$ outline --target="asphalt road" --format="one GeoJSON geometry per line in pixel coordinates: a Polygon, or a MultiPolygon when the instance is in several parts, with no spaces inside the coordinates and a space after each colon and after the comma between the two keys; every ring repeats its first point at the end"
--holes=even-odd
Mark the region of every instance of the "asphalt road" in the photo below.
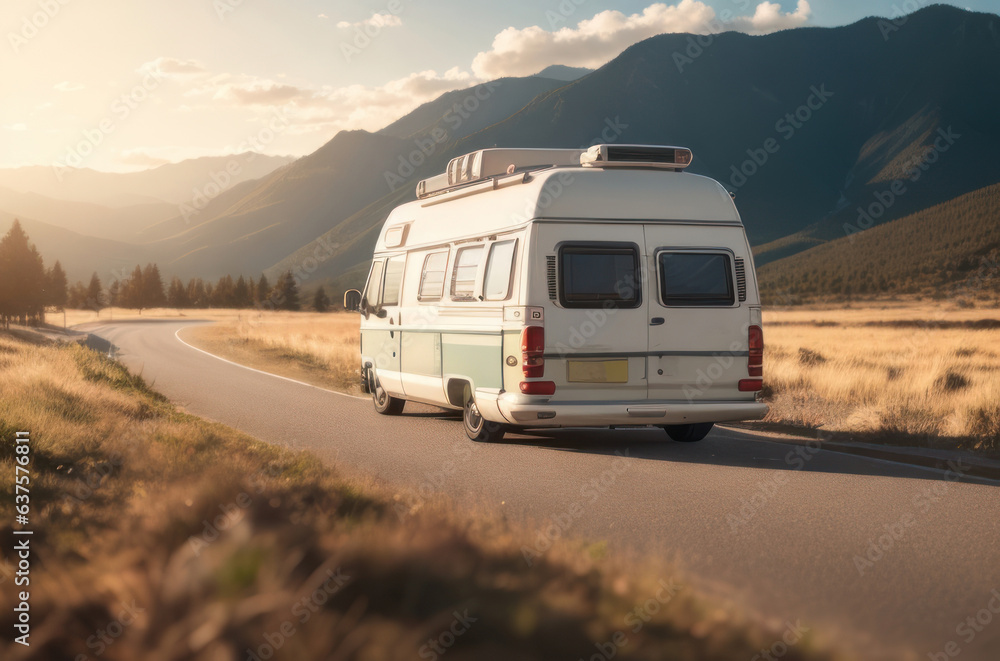
{"type": "Polygon", "coordinates": [[[700,444],[673,444],[659,429],[560,430],[513,438],[500,445],[475,444],[465,439],[460,420],[423,408],[397,418],[377,416],[369,402],[243,368],[191,348],[178,339],[191,321],[94,324],[85,329],[116,345],[118,357],[166,396],[193,414],[230,425],[263,440],[316,453],[319,457],[390,483],[412,486],[424,494],[447,492],[456,502],[498,511],[543,530],[554,519],[567,535],[607,541],[611,552],[651,552],[675,558],[696,581],[776,618],[799,617],[804,625],[851,642],[867,658],[898,658],[898,644],[912,649],[919,660],[958,650],[962,659],[1000,659],[1000,486],[979,480],[956,481],[938,471],[826,451],[800,449],[734,430],[718,428],[700,444]]]}

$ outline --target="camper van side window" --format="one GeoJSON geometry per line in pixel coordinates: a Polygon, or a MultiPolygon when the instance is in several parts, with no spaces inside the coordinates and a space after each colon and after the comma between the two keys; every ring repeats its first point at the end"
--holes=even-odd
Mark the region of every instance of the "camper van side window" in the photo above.
{"type": "Polygon", "coordinates": [[[641,304],[638,248],[629,244],[605,244],[593,243],[565,245],[560,250],[559,302],[563,307],[574,308],[636,308],[641,304]]]}
{"type": "Polygon", "coordinates": [[[406,259],[404,255],[400,255],[387,260],[385,268],[385,278],[383,287],[382,306],[395,306],[399,304],[400,291],[405,264],[406,259]]]}
{"type": "Polygon", "coordinates": [[[516,245],[516,240],[509,240],[495,243],[491,246],[484,279],[484,296],[486,300],[495,301],[504,300],[508,297],[512,275],[512,268],[516,245]]]}
{"type": "Polygon", "coordinates": [[[440,300],[443,295],[443,291],[448,258],[448,251],[430,253],[425,257],[422,269],[418,297],[418,301],[433,301],[440,300]]]}
{"type": "Polygon", "coordinates": [[[367,309],[374,309],[378,307],[380,302],[383,267],[383,260],[378,260],[373,262],[368,281],[365,288],[364,294],[363,307],[367,309]]]}
{"type": "Polygon", "coordinates": [[[475,290],[478,271],[484,249],[482,245],[463,248],[458,250],[452,275],[451,294],[452,299],[456,301],[470,301],[475,300],[475,290]]]}
{"type": "Polygon", "coordinates": [[[723,307],[732,306],[735,302],[731,261],[729,254],[719,253],[665,252],[659,252],[657,259],[660,272],[660,291],[663,304],[667,306],[690,307],[723,307]]]}

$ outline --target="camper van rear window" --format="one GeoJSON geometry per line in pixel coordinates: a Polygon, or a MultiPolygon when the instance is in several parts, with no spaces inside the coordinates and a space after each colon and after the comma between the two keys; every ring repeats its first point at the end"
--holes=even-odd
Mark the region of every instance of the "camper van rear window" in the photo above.
{"type": "Polygon", "coordinates": [[[560,304],[565,307],[576,308],[599,308],[603,307],[634,308],[639,306],[640,300],[637,248],[625,245],[591,244],[565,245],[560,249],[560,304]]]}
{"type": "Polygon", "coordinates": [[[661,252],[658,257],[661,287],[661,298],[664,305],[685,307],[694,306],[732,306],[735,302],[730,255],[721,253],[661,252]]]}

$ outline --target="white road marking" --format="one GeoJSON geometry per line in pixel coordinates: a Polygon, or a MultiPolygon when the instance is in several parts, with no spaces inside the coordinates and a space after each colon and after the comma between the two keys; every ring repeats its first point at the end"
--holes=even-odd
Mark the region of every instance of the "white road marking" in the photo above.
{"type": "Polygon", "coordinates": [[[368,397],[355,396],[340,392],[327,389],[308,383],[250,367],[221,357],[192,345],[183,340],[179,335],[182,328],[175,331],[174,335],[177,340],[186,346],[197,351],[229,364],[254,372],[270,376],[275,378],[294,383],[337,395],[354,399],[368,401],[368,397]]]}

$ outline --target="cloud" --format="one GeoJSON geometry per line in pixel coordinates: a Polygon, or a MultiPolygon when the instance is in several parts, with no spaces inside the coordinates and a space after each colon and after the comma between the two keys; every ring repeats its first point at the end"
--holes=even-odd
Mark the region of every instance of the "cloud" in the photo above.
{"type": "Polygon", "coordinates": [[[396,27],[403,25],[402,19],[398,16],[390,13],[376,13],[368,19],[356,22],[343,21],[337,22],[337,27],[343,29],[373,27],[377,28],[396,27]]]}
{"type": "Polygon", "coordinates": [[[432,100],[446,92],[471,86],[479,82],[470,72],[455,67],[442,73],[432,70],[419,71],[377,86],[357,84],[340,87],[293,84],[268,78],[219,74],[200,80],[182,93],[185,98],[196,100],[194,105],[183,105],[182,110],[193,111],[205,104],[224,105],[262,112],[277,106],[290,119],[292,133],[362,129],[374,131],[382,128],[424,103],[432,100]]]}
{"type": "Polygon", "coordinates": [[[61,92],[71,92],[78,91],[84,89],[84,85],[71,83],[68,81],[63,81],[53,86],[54,89],[61,92]]]}
{"type": "Polygon", "coordinates": [[[277,82],[265,79],[254,79],[248,82],[226,83],[219,87],[212,98],[230,102],[236,105],[255,106],[270,106],[294,103],[306,106],[317,93],[307,88],[277,82]]]}
{"type": "Polygon", "coordinates": [[[795,11],[790,13],[782,13],[780,4],[764,1],[757,6],[753,17],[738,17],[731,20],[728,27],[732,29],[754,34],[764,34],[776,31],[801,27],[807,23],[811,12],[811,6],[807,0],[799,0],[795,11]]]}
{"type": "Polygon", "coordinates": [[[141,73],[155,73],[159,76],[184,77],[202,76],[208,73],[207,69],[199,62],[195,60],[183,60],[171,57],[159,57],[140,66],[138,70],[141,73]]]}
{"type": "Polygon", "coordinates": [[[324,19],[328,19],[330,17],[324,13],[322,13],[318,15],[318,18],[324,19]]]}
{"type": "Polygon", "coordinates": [[[26,124],[22,123],[17,123],[9,125],[5,125],[2,127],[6,130],[20,132],[28,130],[26,124]]]}
{"type": "Polygon", "coordinates": [[[640,13],[628,15],[616,10],[602,11],[591,19],[581,21],[574,27],[566,27],[550,31],[537,26],[520,29],[510,27],[497,34],[490,50],[478,53],[472,64],[473,71],[480,79],[493,79],[505,76],[524,76],[534,74],[552,64],[596,68],[606,63],[632,44],[662,33],[686,32],[703,34],[732,30],[760,34],[803,25],[808,21],[811,10],[807,0],[799,0],[796,12],[782,14],[779,5],[765,1],[758,5],[752,17],[735,17],[727,22],[717,19],[714,9],[699,0],[683,0],[675,6],[655,2],[640,13]]]}

